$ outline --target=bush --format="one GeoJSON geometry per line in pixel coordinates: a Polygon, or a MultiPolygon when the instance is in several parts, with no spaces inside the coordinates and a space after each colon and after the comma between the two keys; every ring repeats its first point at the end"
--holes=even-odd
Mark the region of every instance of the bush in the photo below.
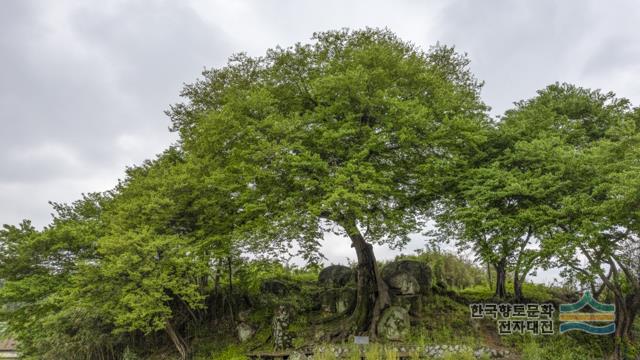
{"type": "Polygon", "coordinates": [[[474,360],[476,359],[472,351],[464,351],[462,352],[445,352],[443,355],[442,359],[445,360],[474,360]]]}
{"type": "Polygon", "coordinates": [[[590,335],[591,341],[581,337],[584,334],[564,334],[564,335],[541,337],[536,337],[528,335],[513,335],[504,338],[509,343],[522,350],[522,360],[575,360],[605,358],[605,351],[601,348],[599,340],[594,339],[594,336],[590,335]],[[581,338],[577,340],[576,336],[581,338]]]}
{"type": "Polygon", "coordinates": [[[337,358],[331,346],[315,346],[313,353],[314,351],[313,359],[316,360],[337,360],[337,358]]]}
{"type": "Polygon", "coordinates": [[[382,346],[377,343],[373,343],[368,345],[365,351],[365,359],[368,360],[378,360],[382,359],[383,350],[384,350],[382,346]]]}
{"type": "Polygon", "coordinates": [[[244,351],[240,348],[236,346],[229,346],[223,351],[219,353],[213,355],[210,359],[221,360],[244,360],[249,359],[245,355],[244,351]]]}

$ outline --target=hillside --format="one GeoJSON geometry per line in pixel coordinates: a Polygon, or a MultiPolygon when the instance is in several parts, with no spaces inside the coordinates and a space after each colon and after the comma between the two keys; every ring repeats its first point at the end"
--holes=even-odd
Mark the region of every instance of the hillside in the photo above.
{"type": "MultiPolygon", "coordinates": [[[[285,269],[273,263],[267,264],[258,262],[247,264],[253,271],[239,271],[240,276],[252,276],[247,287],[235,282],[233,301],[234,315],[224,314],[195,330],[193,344],[197,359],[248,359],[247,355],[292,354],[293,358],[304,359],[303,354],[315,353],[313,359],[353,359],[357,352],[368,359],[390,359],[400,355],[408,358],[479,359],[497,358],[514,359],[601,359],[612,349],[611,339],[575,333],[557,335],[557,313],[554,318],[556,334],[549,336],[535,336],[531,334],[500,336],[494,319],[471,320],[469,304],[484,302],[506,302],[495,299],[481,269],[450,254],[427,253],[420,256],[402,257],[396,261],[382,265],[382,272],[399,263],[416,262],[428,268],[428,276],[414,282],[411,277],[401,275],[392,280],[393,307],[407,310],[381,326],[380,337],[368,345],[358,348],[348,330],[350,325],[348,313],[355,299],[352,275],[345,266],[332,266],[322,269],[285,269]],[[472,273],[480,276],[462,286],[450,286],[433,278],[433,265],[425,261],[449,258],[449,267],[457,266],[466,271],[444,273],[450,282],[461,281],[472,273]],[[278,348],[274,326],[274,318],[285,318],[288,325],[283,330],[285,348],[278,348]]],[[[569,290],[528,283],[523,288],[528,302],[560,304],[577,298],[578,294],[569,290]]],[[[140,358],[161,359],[171,358],[168,348],[154,354],[139,354],[140,358]]],[[[219,289],[223,293],[229,289],[224,285],[219,289]]]]}

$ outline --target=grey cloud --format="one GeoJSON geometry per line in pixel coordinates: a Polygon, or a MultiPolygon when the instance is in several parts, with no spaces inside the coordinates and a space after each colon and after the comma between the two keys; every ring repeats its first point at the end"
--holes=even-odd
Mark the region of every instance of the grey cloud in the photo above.
{"type": "Polygon", "coordinates": [[[27,1],[3,1],[0,13],[0,160],[0,188],[15,193],[0,196],[2,203],[0,223],[12,223],[24,217],[33,217],[38,225],[45,225],[49,211],[46,200],[70,201],[87,191],[105,190],[113,186],[124,171],[125,166],[140,162],[167,147],[176,137],[167,130],[170,123],[162,111],[177,100],[183,83],[196,79],[204,67],[222,64],[229,54],[223,31],[205,22],[195,11],[179,2],[148,1],[92,3],[67,1],[56,4],[27,1]],[[21,206],[13,202],[26,197],[38,200],[29,211],[17,211],[21,206]],[[85,188],[63,189],[55,188],[90,178],[95,180],[85,188]],[[100,189],[96,188],[96,174],[107,177],[109,185],[100,189]]]}
{"type": "Polygon", "coordinates": [[[585,61],[585,65],[583,69],[583,75],[588,76],[594,76],[598,77],[604,74],[609,74],[613,72],[635,68],[639,66],[638,60],[640,57],[640,47],[634,46],[636,40],[633,35],[623,35],[615,34],[602,39],[598,41],[598,46],[589,58],[585,61]]]}
{"type": "Polygon", "coordinates": [[[618,84],[611,81],[598,83],[586,79],[585,72],[602,74],[619,65],[615,58],[622,57],[629,61],[638,60],[638,45],[629,42],[624,46],[606,46],[606,39],[635,33],[624,23],[637,20],[638,7],[627,7],[627,14],[621,13],[619,8],[596,1],[504,1],[484,2],[460,0],[451,3],[446,9],[442,26],[438,28],[439,36],[445,43],[455,44],[460,49],[469,53],[472,61],[472,66],[479,78],[486,80],[484,95],[486,101],[494,107],[494,113],[499,114],[511,106],[511,102],[536,95],[535,91],[555,81],[567,81],[581,85],[613,90],[618,84]]]}
{"type": "Polygon", "coordinates": [[[576,7],[575,3],[540,1],[531,2],[517,1],[499,1],[490,6],[485,2],[463,0],[454,2],[447,8],[445,16],[448,20],[441,29],[441,39],[446,43],[455,44],[460,50],[468,52],[472,61],[472,66],[479,78],[486,81],[484,92],[486,102],[494,108],[494,113],[502,113],[514,101],[535,95],[535,90],[555,81],[570,80],[571,70],[570,65],[580,61],[580,54],[576,51],[588,26],[591,11],[588,6],[576,7]]]}
{"type": "Polygon", "coordinates": [[[78,8],[73,17],[73,27],[82,42],[94,48],[113,68],[117,84],[122,91],[140,106],[152,106],[157,113],[163,110],[158,108],[158,101],[174,98],[183,83],[193,81],[205,66],[221,66],[230,54],[222,32],[213,25],[205,23],[194,10],[178,2],[151,2],[134,1],[125,3],[116,11],[105,13],[90,7],[78,8]]]}
{"type": "MultiPolygon", "coordinates": [[[[638,104],[640,100],[640,44],[636,37],[640,8],[635,0],[623,0],[612,3],[597,1],[508,0],[356,1],[216,1],[212,0],[162,1],[149,0],[85,2],[80,0],[49,2],[30,0],[7,0],[0,3],[0,223],[14,223],[23,218],[33,218],[38,226],[48,222],[47,200],[72,201],[82,192],[104,190],[113,186],[125,167],[151,157],[176,139],[167,130],[170,121],[161,112],[176,100],[183,82],[192,82],[204,67],[220,67],[232,52],[244,51],[260,56],[266,48],[308,40],[313,32],[344,27],[359,28],[366,26],[388,27],[403,38],[426,48],[439,40],[469,54],[473,72],[486,83],[482,96],[498,115],[515,101],[535,95],[535,91],[555,81],[568,81],[580,85],[614,91],[638,104]]],[[[331,248],[334,240],[328,239],[326,249],[329,257],[336,260],[351,252],[347,246],[331,248]]],[[[390,258],[395,252],[379,247],[379,258],[390,258]]],[[[408,249],[423,247],[424,240],[417,237],[408,249]]]]}

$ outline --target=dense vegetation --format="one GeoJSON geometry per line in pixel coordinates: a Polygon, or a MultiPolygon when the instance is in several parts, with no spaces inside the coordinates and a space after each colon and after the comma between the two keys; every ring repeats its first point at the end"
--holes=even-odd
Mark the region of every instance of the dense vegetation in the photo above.
{"type": "MultiPolygon", "coordinates": [[[[436,296],[430,306],[465,315],[455,297],[478,296],[524,301],[540,291],[527,293],[526,277],[539,268],[561,267],[570,281],[617,305],[613,354],[621,359],[634,351],[634,322],[640,306],[640,133],[640,110],[614,94],[554,83],[493,121],[480,97],[481,83],[470,73],[466,57],[440,45],[424,51],[385,30],[368,29],[360,31],[333,31],[315,34],[312,43],[269,50],[263,57],[233,56],[226,67],[205,71],[202,78],[182,91],[186,101],[167,111],[181,140],[154,159],[127,170],[125,179],[109,192],[90,194],[71,204],[52,204],[55,211],[51,224],[38,231],[27,221],[0,230],[0,305],[8,333],[17,339],[25,359],[119,359],[170,347],[184,360],[205,349],[229,349],[229,333],[242,309],[253,306],[262,280],[274,277],[288,279],[304,292],[315,292],[311,279],[317,278],[323,237],[328,231],[343,235],[356,252],[356,304],[350,314],[350,332],[376,334],[376,324],[390,300],[371,244],[405,245],[410,234],[424,232],[432,244],[452,243],[462,250],[472,250],[483,269],[453,256],[430,251],[415,256],[431,266],[439,285],[454,297],[436,296]],[[297,255],[307,262],[303,268],[284,267],[281,262],[297,255]],[[482,285],[490,277],[491,287],[482,285]]],[[[449,331],[424,327],[416,336],[416,342],[449,331]]],[[[528,352],[543,351],[530,341],[523,345],[528,352]]],[[[267,334],[257,333],[255,342],[264,342],[267,334]]]]}

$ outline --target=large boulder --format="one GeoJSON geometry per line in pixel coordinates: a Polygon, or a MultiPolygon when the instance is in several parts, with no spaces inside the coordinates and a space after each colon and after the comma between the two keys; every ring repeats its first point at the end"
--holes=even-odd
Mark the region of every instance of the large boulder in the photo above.
{"type": "Polygon", "coordinates": [[[292,351],[289,356],[289,360],[308,360],[311,358],[304,353],[305,352],[297,351],[292,351]]]}
{"type": "Polygon", "coordinates": [[[395,306],[399,306],[404,308],[408,311],[410,315],[415,316],[420,316],[420,313],[423,306],[423,295],[402,295],[400,296],[391,296],[391,305],[395,306]]]}
{"type": "Polygon", "coordinates": [[[408,336],[410,331],[410,317],[408,312],[405,308],[397,306],[391,306],[384,310],[377,327],[378,334],[388,340],[397,341],[405,340],[408,336]]]}
{"type": "Polygon", "coordinates": [[[254,335],[256,331],[252,326],[244,322],[237,323],[236,330],[238,338],[241,342],[245,342],[251,339],[254,335]]]}
{"type": "Polygon", "coordinates": [[[279,296],[283,296],[289,294],[293,290],[299,290],[295,284],[291,284],[282,280],[276,279],[267,279],[262,282],[260,288],[262,293],[271,294],[279,296]]]}
{"type": "Polygon", "coordinates": [[[414,260],[405,259],[392,262],[384,266],[381,273],[382,278],[387,284],[394,295],[412,295],[427,294],[431,287],[432,274],[430,268],[422,262],[414,260]]]}
{"type": "Polygon", "coordinates": [[[334,314],[342,314],[347,312],[355,307],[356,299],[356,292],[355,288],[349,287],[342,288],[332,288],[323,290],[319,295],[319,298],[322,311],[334,314]]]}
{"type": "Polygon", "coordinates": [[[352,269],[346,266],[340,265],[332,265],[325,268],[320,272],[318,280],[319,284],[324,287],[329,288],[340,288],[345,286],[353,281],[355,277],[352,269]]]}

